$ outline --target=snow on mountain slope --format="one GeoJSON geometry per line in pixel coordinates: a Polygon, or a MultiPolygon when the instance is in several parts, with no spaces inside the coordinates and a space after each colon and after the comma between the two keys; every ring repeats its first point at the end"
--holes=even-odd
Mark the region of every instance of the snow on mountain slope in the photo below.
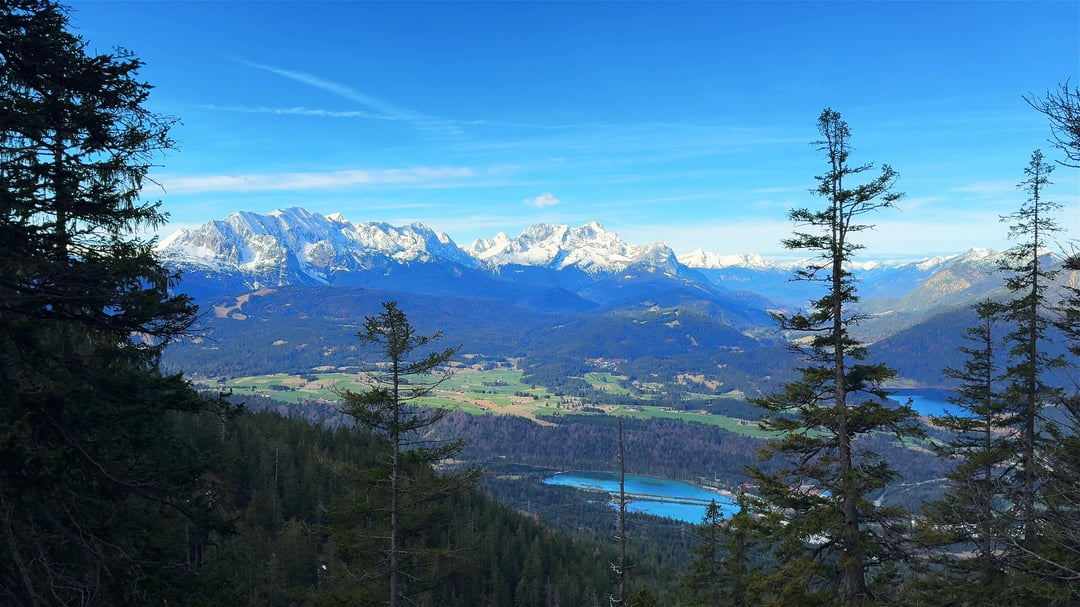
{"type": "MultiPolygon", "coordinates": [[[[355,282],[359,272],[378,270],[385,273],[400,265],[445,264],[498,274],[501,267],[514,266],[516,277],[524,267],[563,275],[562,270],[573,269],[593,277],[621,275],[628,281],[645,274],[703,280],[727,290],[756,292],[779,301],[799,303],[816,294],[816,285],[791,280],[793,270],[806,262],[775,262],[756,254],[724,255],[698,250],[678,258],[666,244],[630,245],[595,221],[579,226],[535,224],[513,239],[503,232],[462,249],[450,237],[419,223],[399,227],[377,222],[354,223],[337,214],[325,216],[295,207],[264,214],[238,212],[196,228],[180,230],[159,243],[158,250],[164,262],[171,266],[246,277],[247,284],[262,286],[355,282]]],[[[988,277],[999,262],[1000,253],[985,249],[975,249],[959,255],[904,262],[859,261],[850,265],[866,298],[899,298],[921,288],[921,296],[935,301],[942,293],[964,289],[988,277]]],[[[531,273],[532,278],[575,290],[569,283],[531,273]]]]}
{"type": "Polygon", "coordinates": [[[678,261],[688,267],[698,269],[720,269],[734,267],[756,269],[771,269],[775,268],[790,269],[800,265],[799,262],[778,262],[767,260],[759,254],[755,253],[745,254],[733,254],[723,255],[698,249],[690,253],[679,256],[678,261]]]}
{"type": "Polygon", "coordinates": [[[248,212],[235,212],[222,221],[211,221],[195,229],[182,229],[164,240],[156,247],[166,263],[222,270],[229,269],[249,273],[262,273],[288,266],[295,266],[300,272],[322,282],[332,272],[367,269],[383,261],[391,260],[398,263],[423,262],[438,260],[473,266],[476,262],[444,234],[438,234],[421,224],[398,227],[383,223],[352,223],[338,215],[324,216],[296,207],[261,215],[248,212]]]}
{"type": "Polygon", "coordinates": [[[590,274],[620,272],[633,265],[642,264],[671,273],[677,272],[677,263],[672,250],[662,243],[647,245],[626,245],[616,233],[607,231],[599,222],[591,222],[579,227],[563,225],[537,224],[528,228],[512,240],[504,233],[497,234],[494,238],[477,240],[465,250],[470,254],[490,267],[510,265],[539,266],[557,269],[575,267],[590,274]]]}
{"type": "Polygon", "coordinates": [[[591,274],[620,272],[631,266],[642,264],[659,271],[677,273],[679,265],[672,250],[663,244],[629,245],[595,221],[575,228],[565,225],[536,224],[514,239],[501,232],[493,238],[478,240],[464,250],[446,236],[418,223],[400,227],[374,222],[352,223],[338,214],[324,216],[296,207],[261,215],[248,212],[237,212],[220,221],[211,221],[198,228],[181,230],[162,241],[157,248],[166,261],[200,267],[258,272],[293,262],[314,277],[324,278],[328,272],[368,268],[375,257],[400,263],[445,261],[472,267],[480,265],[493,268],[509,265],[535,266],[558,270],[573,267],[591,274]]]}

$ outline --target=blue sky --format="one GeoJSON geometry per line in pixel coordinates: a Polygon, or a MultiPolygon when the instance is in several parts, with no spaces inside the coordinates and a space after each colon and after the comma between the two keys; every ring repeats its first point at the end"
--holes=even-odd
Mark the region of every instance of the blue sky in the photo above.
{"type": "MultiPolygon", "coordinates": [[[[148,106],[183,120],[173,133],[180,145],[151,175],[165,187],[146,194],[162,200],[173,221],[162,233],[244,210],[262,212],[298,205],[325,214],[339,212],[352,221],[422,222],[463,244],[504,231],[513,237],[535,222],[579,225],[596,219],[632,244],[664,241],[679,254],[699,248],[717,252],[785,255],[779,241],[791,234],[787,210],[821,203],[807,192],[826,165],[814,146],[817,117],[825,106],[840,111],[853,130],[854,162],[888,163],[901,173],[898,189],[906,193],[898,208],[871,217],[877,228],[863,238],[867,258],[912,257],[1010,245],[998,216],[1016,211],[1025,196],[1015,188],[1035,147],[1053,158],[1047,121],[1021,99],[1080,77],[1080,2],[542,2],[72,2],[72,23],[96,50],[127,47],[147,63],[141,75],[156,87],[148,106]]],[[[1080,170],[1058,168],[1049,197],[1066,206],[1059,218],[1063,240],[1080,237],[1080,170]]]]}

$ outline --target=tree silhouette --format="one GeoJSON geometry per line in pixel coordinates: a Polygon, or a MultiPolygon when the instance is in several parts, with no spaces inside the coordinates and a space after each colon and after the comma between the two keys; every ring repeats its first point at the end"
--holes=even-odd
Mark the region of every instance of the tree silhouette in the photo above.
{"type": "Polygon", "coordinates": [[[127,51],[96,55],[70,30],[65,8],[48,0],[0,1],[0,426],[0,603],[12,605],[81,605],[161,602],[176,594],[183,572],[200,565],[208,531],[211,490],[200,486],[200,462],[171,432],[177,413],[226,406],[200,398],[180,375],[162,374],[158,364],[163,347],[189,330],[197,311],[187,297],[169,293],[178,277],[161,266],[140,231],[166,221],[158,203],[140,200],[153,158],[173,146],[168,134],[173,121],[144,108],[151,86],[137,79],[142,62],[127,51]]]}
{"type": "Polygon", "coordinates": [[[814,144],[826,155],[828,169],[818,180],[814,193],[826,201],[821,210],[794,209],[789,216],[798,226],[793,237],[784,241],[785,248],[813,251],[818,255],[796,273],[796,279],[822,282],[825,293],[804,312],[774,315],[806,365],[797,369],[801,378],[786,384],[781,392],[754,401],[770,413],[760,426],[781,436],[769,441],[763,455],[783,462],[778,472],[749,466],[759,499],[754,501],[764,539],[772,545],[777,561],[766,584],[783,600],[863,605],[869,597],[868,578],[879,564],[902,557],[907,518],[901,509],[879,506],[870,497],[894,480],[898,473],[876,453],[860,445],[860,439],[884,430],[900,437],[921,435],[910,406],[888,407],[883,384],[896,374],[883,364],[867,364],[868,350],[850,336],[849,328],[863,318],[851,308],[858,301],[855,282],[847,268],[855,252],[862,248],[852,237],[873,226],[859,223],[866,214],[891,207],[902,195],[892,191],[898,175],[890,166],[883,166],[878,176],[863,184],[851,185],[848,180],[873,168],[873,164],[850,166],[850,129],[839,113],[827,108],[817,120],[822,139],[814,144]]]}
{"type": "Polygon", "coordinates": [[[389,605],[397,607],[406,596],[406,574],[431,564],[427,561],[435,557],[435,551],[407,546],[409,532],[414,530],[409,521],[410,515],[431,507],[440,500],[469,486],[476,477],[475,471],[431,475],[431,467],[454,456],[465,447],[461,440],[445,442],[428,439],[423,433],[441,420],[449,410],[424,408],[416,401],[430,395],[449,375],[448,365],[458,348],[432,349],[432,345],[442,334],[420,335],[394,301],[383,302],[383,312],[367,318],[358,336],[361,341],[377,349],[381,358],[371,373],[372,387],[362,392],[340,391],[343,412],[355,419],[358,426],[385,440],[388,460],[385,479],[388,503],[380,507],[388,517],[385,570],[389,605]]]}

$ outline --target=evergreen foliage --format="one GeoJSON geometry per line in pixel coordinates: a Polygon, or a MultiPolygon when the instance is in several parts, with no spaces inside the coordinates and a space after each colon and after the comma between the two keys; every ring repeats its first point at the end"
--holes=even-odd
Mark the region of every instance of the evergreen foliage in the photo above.
{"type": "Polygon", "coordinates": [[[151,87],[137,78],[142,62],[126,51],[94,55],[70,29],[66,9],[48,0],[5,0],[0,6],[0,440],[0,602],[9,605],[112,605],[156,603],[177,596],[182,579],[201,562],[213,520],[201,461],[168,431],[172,415],[225,406],[198,396],[181,376],[161,374],[158,363],[164,345],[188,331],[197,311],[188,298],[168,292],[178,278],[161,266],[138,231],[164,223],[158,203],[139,199],[151,161],[173,145],[167,132],[174,121],[144,108],[151,87]]]}
{"type": "MultiPolygon", "coordinates": [[[[356,506],[371,495],[371,502],[388,502],[387,484],[359,486],[343,470],[385,469],[389,444],[370,433],[344,427],[330,429],[262,410],[225,422],[212,415],[178,418],[180,438],[215,458],[216,508],[232,521],[232,529],[212,532],[198,577],[188,581],[184,604],[217,607],[277,605],[386,605],[385,513],[356,506]],[[377,573],[378,579],[354,580],[368,571],[377,573]],[[362,529],[368,529],[368,544],[357,539],[362,529]]],[[[438,575],[424,577],[429,583],[410,586],[409,603],[425,607],[494,607],[575,605],[606,607],[610,578],[609,564],[616,556],[607,531],[589,536],[552,531],[534,520],[535,513],[522,514],[471,488],[465,488],[437,502],[437,516],[431,516],[405,546],[431,552],[438,575]],[[449,546],[457,553],[446,559],[449,546]]],[[[512,492],[532,491],[532,504],[543,508],[552,489],[531,480],[528,489],[518,484],[512,492]]],[[[671,574],[644,567],[634,572],[645,583],[662,587],[671,574]]],[[[414,472],[417,484],[433,482],[439,472],[417,468],[414,472]]],[[[610,525],[610,508],[594,503],[596,509],[604,509],[603,522],[610,525]]],[[[586,516],[577,519],[592,522],[596,517],[586,516]]]]}
{"type": "MultiPolygon", "coordinates": [[[[346,506],[342,514],[348,519],[359,513],[382,511],[386,513],[386,566],[350,578],[364,585],[375,582],[375,596],[386,595],[389,606],[396,607],[407,597],[407,580],[420,581],[419,570],[436,571],[450,553],[439,556],[438,551],[405,545],[410,536],[429,533],[433,518],[442,515],[435,502],[461,490],[476,478],[472,471],[431,476],[423,473],[431,467],[457,455],[465,446],[459,439],[446,442],[435,441],[421,434],[443,419],[448,409],[424,410],[412,405],[416,400],[429,395],[448,377],[447,364],[456,352],[457,348],[429,351],[442,334],[420,335],[394,301],[387,301],[379,314],[367,317],[358,337],[366,344],[376,347],[383,360],[371,373],[374,385],[365,392],[342,391],[343,411],[355,420],[359,429],[371,432],[387,445],[387,459],[377,467],[344,471],[356,482],[369,485],[389,482],[385,501],[381,492],[368,491],[346,506]],[[386,588],[380,588],[382,580],[376,573],[385,570],[386,588]]],[[[348,547],[345,552],[372,550],[366,541],[382,537],[375,522],[361,515],[362,526],[354,535],[361,541],[355,545],[343,538],[339,544],[348,547]]]]}
{"type": "MultiPolygon", "coordinates": [[[[1009,359],[1006,375],[1005,399],[1011,419],[1007,425],[1015,430],[1013,440],[1016,462],[1008,478],[1006,497],[1014,506],[1010,522],[1020,530],[1020,540],[1012,543],[1010,559],[1015,567],[1026,559],[1021,554],[1038,552],[1042,486],[1046,475],[1045,454],[1050,451],[1042,411],[1049,405],[1061,402],[1063,395],[1061,390],[1046,383],[1048,370],[1068,365],[1064,357],[1048,355],[1046,351],[1053,312],[1048,291],[1058,271],[1047,264],[1046,256],[1054,234],[1061,231],[1052,215],[1061,205],[1044,199],[1043,191],[1050,183],[1048,178],[1054,167],[1046,163],[1041,151],[1035,150],[1025,171],[1026,179],[1017,186],[1028,193],[1028,200],[1015,212],[1001,219],[1009,224],[1010,238],[1023,239],[1007,251],[1001,270],[1006,273],[1005,283],[1011,297],[1005,304],[1004,317],[1013,327],[1006,337],[1009,359]]],[[[1006,534],[1002,540],[1014,537],[1006,534]]]]}
{"type": "Polygon", "coordinates": [[[762,592],[761,581],[762,556],[767,551],[755,539],[748,495],[740,491],[737,497],[738,512],[726,520],[715,501],[710,503],[700,525],[695,530],[700,542],[693,550],[695,557],[682,583],[685,600],[684,604],[689,607],[723,605],[734,607],[749,607],[756,604],[762,592]]]}
{"type": "Polygon", "coordinates": [[[1055,327],[1068,337],[1077,311],[1069,289],[1062,305],[1053,301],[1054,282],[1060,270],[1050,264],[1048,248],[1059,229],[1053,216],[1061,206],[1042,197],[1053,169],[1038,150],[1033,153],[1020,186],[1029,196],[1017,212],[1001,218],[1010,224],[1010,236],[1021,241],[1007,252],[1001,267],[1010,297],[1002,303],[986,301],[975,306],[979,322],[965,332],[972,346],[960,349],[968,357],[963,369],[946,372],[962,382],[957,401],[968,413],[936,420],[957,434],[938,449],[941,456],[957,460],[947,496],[926,506],[928,538],[934,546],[947,545],[934,576],[943,587],[925,596],[930,600],[951,601],[956,604],[1053,605],[1074,604],[1080,594],[1080,539],[1075,532],[1078,503],[1075,432],[1063,428],[1046,413],[1051,406],[1071,412],[1075,398],[1047,380],[1055,371],[1071,367],[1050,331],[1055,327]],[[1006,353],[1004,365],[996,353],[1000,338],[1006,353]]]}
{"type": "Polygon", "coordinates": [[[941,547],[940,560],[945,564],[939,574],[941,578],[935,600],[988,602],[1001,593],[1006,581],[1002,564],[998,558],[1002,549],[998,539],[1004,532],[1002,510],[1008,506],[1004,496],[1004,484],[1013,452],[1010,436],[1004,432],[1009,415],[1002,395],[1004,378],[997,351],[1001,336],[1004,305],[989,299],[972,306],[979,322],[965,331],[966,345],[960,348],[966,359],[961,369],[946,369],[946,375],[960,382],[957,393],[950,401],[962,409],[962,414],[951,413],[934,418],[934,423],[952,432],[948,440],[938,443],[934,448],[939,457],[956,462],[955,468],[948,474],[950,484],[944,497],[926,504],[923,509],[925,542],[932,547],[941,547]]]}
{"type": "Polygon", "coordinates": [[[865,215],[892,206],[902,195],[892,191],[898,174],[885,165],[878,176],[863,184],[851,185],[849,180],[874,168],[869,164],[850,166],[850,129],[839,113],[827,108],[817,120],[822,140],[814,143],[825,155],[829,170],[819,177],[815,194],[826,200],[822,210],[794,209],[789,216],[800,228],[784,244],[787,248],[809,250],[818,256],[796,274],[797,279],[822,282],[825,293],[804,312],[775,315],[782,329],[792,334],[793,347],[804,359],[798,380],[787,383],[783,390],[756,402],[771,413],[761,425],[781,436],[769,441],[763,456],[780,458],[782,469],[772,473],[756,465],[749,468],[759,500],[754,508],[763,540],[771,545],[777,564],[767,572],[767,584],[779,604],[835,604],[862,605],[872,598],[871,577],[883,564],[906,559],[907,515],[902,509],[879,506],[871,498],[898,477],[896,471],[865,443],[871,433],[890,432],[901,438],[922,436],[910,406],[888,407],[882,384],[896,375],[888,366],[864,362],[869,354],[864,346],[852,338],[848,330],[862,318],[852,308],[859,298],[847,266],[861,246],[851,239],[872,226],[859,223],[865,215]]]}

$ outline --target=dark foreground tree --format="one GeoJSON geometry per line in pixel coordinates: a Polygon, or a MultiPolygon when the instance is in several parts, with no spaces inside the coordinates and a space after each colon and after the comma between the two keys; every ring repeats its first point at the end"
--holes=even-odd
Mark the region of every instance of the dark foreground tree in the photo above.
{"type": "Polygon", "coordinates": [[[855,282],[848,269],[854,253],[863,247],[852,240],[856,234],[872,227],[862,223],[864,215],[892,206],[902,195],[893,191],[898,173],[884,165],[878,176],[864,183],[851,185],[850,180],[874,168],[872,164],[850,166],[850,129],[839,113],[826,108],[817,121],[822,139],[814,144],[825,154],[828,167],[814,193],[826,201],[821,210],[795,209],[789,215],[800,228],[783,245],[791,249],[812,251],[817,256],[795,274],[797,279],[821,282],[825,293],[803,313],[775,315],[782,329],[790,334],[794,350],[804,358],[799,380],[787,384],[783,391],[755,402],[770,412],[761,427],[781,435],[769,441],[763,456],[781,461],[779,472],[750,466],[758,497],[755,514],[777,561],[765,585],[774,592],[776,604],[865,604],[871,595],[870,578],[882,563],[902,559],[908,519],[904,511],[875,504],[872,498],[896,478],[897,472],[859,441],[871,433],[890,432],[900,437],[921,435],[910,406],[890,407],[882,385],[896,373],[882,364],[866,364],[867,349],[851,337],[848,329],[862,318],[852,308],[857,301],[855,282]]]}
{"type": "Polygon", "coordinates": [[[1064,432],[1045,411],[1060,405],[1069,412],[1071,403],[1054,377],[1071,365],[1065,357],[1054,354],[1052,326],[1068,329],[1069,309],[1064,316],[1054,294],[1060,269],[1051,258],[1053,235],[1060,231],[1053,214],[1061,207],[1043,196],[1053,168],[1036,149],[1018,187],[1029,195],[1018,211],[1000,219],[1010,224],[1010,237],[1019,241],[1004,254],[1000,269],[1006,273],[1005,285],[1010,297],[1002,303],[984,302],[975,307],[981,323],[966,332],[974,347],[960,349],[968,357],[963,369],[948,374],[962,381],[957,401],[968,414],[937,420],[957,434],[939,452],[957,459],[946,498],[926,505],[927,522],[938,539],[951,546],[943,573],[945,590],[937,592],[936,598],[954,600],[956,604],[1047,605],[1075,604],[1080,595],[1080,544],[1076,532],[1078,507],[1074,458],[1077,448],[1071,432],[1064,432]],[[996,353],[998,325],[1004,333],[1004,365],[996,353]]]}
{"type": "Polygon", "coordinates": [[[761,547],[755,544],[753,534],[753,521],[750,512],[748,495],[740,491],[737,498],[738,511],[725,521],[723,511],[714,499],[708,506],[702,520],[695,530],[700,543],[693,549],[694,557],[688,573],[681,581],[686,605],[693,607],[724,605],[732,607],[747,607],[756,604],[756,597],[762,589],[755,587],[760,568],[761,547]]]}
{"type": "MultiPolygon", "coordinates": [[[[1080,380],[1073,379],[1072,391],[1061,400],[1061,408],[1065,414],[1065,427],[1048,426],[1046,430],[1049,435],[1046,469],[1049,473],[1045,493],[1044,531],[1047,545],[1039,556],[1046,560],[1044,570],[1057,583],[1065,582],[1072,590],[1072,601],[1080,598],[1080,518],[1080,432],[1080,380]]],[[[1048,90],[1042,98],[1030,94],[1024,99],[1049,119],[1051,131],[1050,142],[1066,156],[1057,162],[1065,167],[1080,168],[1080,89],[1066,81],[1053,90],[1048,90]]],[[[1080,356],[1080,288],[1076,287],[1075,273],[1080,270],[1080,254],[1075,240],[1065,247],[1064,270],[1073,273],[1070,278],[1061,282],[1064,293],[1058,306],[1053,324],[1066,338],[1068,348],[1074,359],[1080,356]]]]}
{"type": "Polygon", "coordinates": [[[435,349],[433,345],[442,334],[420,335],[394,302],[384,302],[382,313],[367,318],[358,336],[362,342],[378,349],[381,360],[371,374],[373,386],[364,392],[342,391],[343,412],[355,419],[357,425],[385,441],[387,454],[384,468],[358,472],[361,479],[373,483],[374,492],[366,487],[355,503],[362,513],[382,512],[386,518],[368,519],[367,535],[380,534],[386,559],[377,565],[377,578],[364,577],[373,571],[357,572],[359,586],[347,584],[342,586],[345,592],[357,590],[370,594],[376,603],[385,603],[395,607],[404,602],[410,591],[417,592],[425,588],[425,578],[441,567],[445,575],[451,550],[425,549],[411,539],[423,534],[431,516],[440,516],[437,506],[440,501],[471,486],[476,477],[475,471],[430,475],[430,468],[451,458],[462,450],[465,445],[459,440],[447,442],[430,440],[424,432],[442,419],[449,410],[425,408],[418,400],[429,396],[449,375],[448,363],[457,352],[457,348],[435,349]]]}
{"type": "Polygon", "coordinates": [[[107,605],[161,603],[200,560],[207,533],[205,491],[198,491],[199,466],[171,433],[174,411],[194,412],[210,406],[179,376],[159,372],[161,348],[188,330],[197,311],[187,298],[168,293],[177,278],[158,263],[148,242],[135,234],[165,222],[158,203],[140,200],[145,177],[155,154],[172,146],[167,133],[172,122],[144,108],[150,86],[136,79],[141,62],[127,52],[95,55],[70,29],[64,8],[48,0],[6,0],[0,3],[0,462],[0,603],[7,605],[107,605]]]}

